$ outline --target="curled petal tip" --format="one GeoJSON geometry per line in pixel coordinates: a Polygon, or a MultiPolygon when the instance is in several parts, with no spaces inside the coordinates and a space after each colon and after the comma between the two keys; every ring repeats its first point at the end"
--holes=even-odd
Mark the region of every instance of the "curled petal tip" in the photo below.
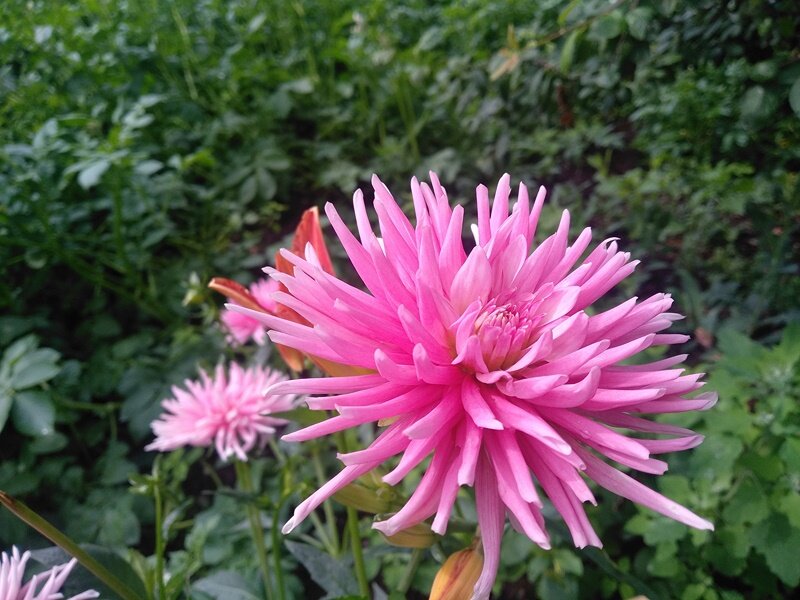
{"type": "Polygon", "coordinates": [[[281,530],[284,535],[289,534],[296,526],[295,517],[291,517],[282,528],[281,530]]]}

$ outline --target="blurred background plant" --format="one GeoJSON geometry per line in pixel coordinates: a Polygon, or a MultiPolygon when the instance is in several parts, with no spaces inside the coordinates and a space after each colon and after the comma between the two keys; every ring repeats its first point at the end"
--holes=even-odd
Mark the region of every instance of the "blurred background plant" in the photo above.
{"type": "MultiPolygon", "coordinates": [[[[800,205],[800,62],[796,34],[800,8],[793,0],[750,0],[738,2],[659,0],[392,2],[381,0],[54,2],[13,0],[0,4],[0,406],[0,488],[21,497],[78,540],[117,550],[147,581],[153,567],[153,489],[161,487],[167,507],[167,569],[190,583],[169,592],[199,598],[252,598],[258,577],[239,498],[207,493],[235,480],[232,469],[197,451],[167,463],[153,480],[152,456],[141,451],[168,387],[230,352],[217,326],[218,304],[204,285],[215,274],[247,283],[266,265],[307,206],[346,199],[376,171],[391,188],[404,191],[409,176],[437,170],[452,199],[469,202],[478,181],[495,181],[504,172],[552,190],[543,225],[550,229],[565,206],[600,236],[617,236],[643,262],[635,279],[641,293],[670,290],[696,341],[686,346],[698,368],[708,370],[722,401],[694,426],[709,438],[693,455],[671,458],[673,475],[660,478],[661,491],[714,516],[719,531],[712,535],[687,530],[624,504],[593,513],[595,525],[607,545],[603,552],[578,552],[563,534],[550,554],[535,549],[522,536],[507,535],[501,577],[503,598],[649,597],[710,600],[785,597],[800,578],[800,458],[798,409],[800,205]]],[[[428,590],[440,561],[470,543],[466,533],[461,547],[435,546],[415,574],[407,568],[419,555],[379,544],[366,559],[369,578],[399,597],[428,590]]],[[[307,541],[293,541],[283,559],[291,598],[356,595],[358,588],[324,576],[334,568],[347,568],[307,541]]],[[[306,495],[318,473],[286,447],[294,481],[281,481],[282,470],[267,460],[257,469],[266,499],[306,495]]],[[[40,546],[43,542],[5,512],[0,512],[0,545],[40,546]]],[[[320,446],[321,467],[332,473],[334,452],[320,446]]],[[[244,349],[236,354],[263,363],[265,350],[244,349]]]]}

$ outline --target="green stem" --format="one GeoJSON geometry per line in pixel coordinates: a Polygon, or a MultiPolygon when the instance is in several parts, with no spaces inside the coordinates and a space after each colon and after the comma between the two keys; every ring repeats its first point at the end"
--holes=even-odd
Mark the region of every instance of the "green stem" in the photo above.
{"type": "Polygon", "coordinates": [[[355,569],[361,595],[370,599],[370,590],[365,567],[362,550],[362,544],[358,522],[358,516],[356,510],[347,506],[347,522],[350,535],[355,569]]]}
{"type": "Polygon", "coordinates": [[[140,600],[140,595],[131,590],[126,584],[104,566],[97,561],[71,539],[24,504],[4,492],[0,491],[0,503],[16,516],[66,552],[77,559],[80,564],[95,576],[123,600],[140,600]]]}
{"type": "Polygon", "coordinates": [[[287,462],[286,456],[281,450],[277,442],[274,438],[269,438],[268,443],[275,457],[278,461],[281,466],[285,466],[287,462]]]}
{"type": "Polygon", "coordinates": [[[396,590],[405,596],[412,582],[425,550],[417,548],[412,551],[407,568],[396,590]]]}
{"type": "MultiPolygon", "coordinates": [[[[347,507],[347,525],[350,536],[355,569],[361,595],[367,598],[370,598],[370,590],[363,558],[362,547],[362,543],[358,523],[358,516],[356,510],[351,507],[347,507]]],[[[339,452],[344,453],[348,452],[348,443],[345,431],[340,431],[334,436],[339,452]]]]}
{"type": "Polygon", "coordinates": [[[309,518],[313,524],[317,535],[324,548],[327,553],[334,557],[338,557],[340,553],[338,548],[332,545],[327,533],[327,529],[316,514],[313,512],[309,514],[309,518]]]}
{"type": "MultiPolygon", "coordinates": [[[[336,548],[340,547],[339,537],[333,508],[330,501],[326,500],[323,504],[323,509],[328,527],[332,547],[336,548]]],[[[324,471],[319,454],[319,450],[316,444],[312,444],[311,453],[312,461],[319,486],[323,486],[326,482],[324,471]]]]}
{"type": "Polygon", "coordinates": [[[161,494],[160,481],[158,474],[158,461],[156,461],[156,476],[153,488],[154,492],[155,510],[155,557],[156,559],[155,572],[157,591],[157,598],[160,600],[166,600],[166,592],[164,578],[164,556],[165,548],[163,526],[163,502],[161,494]]]}
{"type": "MultiPolygon", "coordinates": [[[[262,577],[267,598],[273,600],[273,593],[270,581],[269,563],[268,562],[264,540],[265,536],[261,521],[259,509],[253,502],[253,498],[249,497],[247,503],[246,507],[255,548],[257,554],[262,577]]],[[[249,496],[254,494],[250,467],[248,463],[243,461],[235,461],[235,467],[239,488],[249,496]]]]}
{"type": "Polygon", "coordinates": [[[274,512],[271,531],[272,551],[272,555],[278,592],[278,596],[279,600],[285,600],[286,596],[285,587],[281,563],[281,555],[280,534],[278,526],[280,515],[280,511],[283,505],[283,500],[276,505],[274,512]]]}

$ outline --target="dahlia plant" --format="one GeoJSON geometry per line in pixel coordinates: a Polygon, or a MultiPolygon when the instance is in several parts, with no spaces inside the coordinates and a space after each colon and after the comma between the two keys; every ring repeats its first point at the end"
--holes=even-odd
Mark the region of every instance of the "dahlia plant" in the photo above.
{"type": "Polygon", "coordinates": [[[394,486],[430,456],[419,484],[401,510],[373,526],[388,536],[432,518],[432,530],[444,535],[460,487],[473,487],[484,559],[472,598],[487,599],[496,576],[506,515],[513,526],[543,548],[551,547],[541,509],[546,496],[567,524],[577,547],[602,545],[584,512],[584,503],[597,504],[586,478],[615,493],[695,528],[712,529],[710,522],[648,488],[603,459],[649,474],[662,474],[668,466],[657,454],[693,448],[702,438],[683,428],[650,420],[641,416],[708,409],[716,401],[713,394],[686,396],[701,387],[700,375],[684,375],[679,366],[685,354],[648,362],[640,354],[649,349],[683,343],[687,336],[664,332],[681,316],[669,311],[673,300],[666,294],[630,299],[601,312],[592,306],[634,271],[637,263],[610,238],[587,253],[592,234],[588,227],[569,243],[569,211],[564,211],[556,232],[535,245],[533,240],[546,193],[542,187],[531,205],[526,187],[520,184],[516,203],[510,208],[510,177],[502,176],[491,204],[487,187],[477,187],[477,223],[471,227],[475,243],[466,248],[462,239],[464,207],[452,206],[434,173],[430,184],[411,181],[415,220],[412,224],[379,178],[372,180],[379,235],[373,230],[361,190],[353,195],[358,238],[352,234],[332,205],[325,206],[329,220],[366,290],[349,285],[325,269],[314,246],[306,245],[304,256],[282,250],[281,257],[295,268],[289,273],[264,269],[287,290],[273,294],[274,301],[301,316],[300,321],[232,305],[227,308],[261,321],[273,341],[328,364],[343,365],[356,375],[278,381],[267,390],[271,394],[314,394],[306,402],[314,410],[334,410],[339,414],[282,438],[301,442],[375,422],[380,434],[367,448],[338,455],[345,468],[298,506],[283,531],[290,532],[328,497],[368,472],[399,456],[382,480],[394,486]]]}

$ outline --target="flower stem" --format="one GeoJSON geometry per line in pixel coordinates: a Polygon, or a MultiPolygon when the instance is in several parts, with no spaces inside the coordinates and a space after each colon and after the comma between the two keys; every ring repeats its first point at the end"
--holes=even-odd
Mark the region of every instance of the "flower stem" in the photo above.
{"type": "Polygon", "coordinates": [[[407,568],[396,590],[405,596],[409,589],[425,551],[424,549],[417,548],[412,551],[407,568]]]}
{"type": "Polygon", "coordinates": [[[357,511],[353,508],[347,506],[347,522],[350,535],[355,569],[361,595],[367,598],[370,598],[370,590],[365,567],[362,550],[362,542],[359,530],[357,511]]]}
{"type": "MultiPolygon", "coordinates": [[[[357,511],[351,507],[347,507],[347,525],[350,536],[354,561],[354,565],[361,595],[370,599],[370,593],[369,582],[367,578],[362,549],[362,542],[359,529],[357,511]]],[[[348,444],[346,432],[341,431],[335,436],[336,444],[340,452],[346,453],[348,449],[348,444]]]]}
{"type": "MultiPolygon", "coordinates": [[[[268,562],[264,540],[265,536],[261,521],[259,508],[253,503],[253,498],[248,498],[246,507],[254,544],[258,559],[265,590],[266,596],[269,600],[273,600],[273,593],[270,581],[269,563],[268,562]]],[[[249,496],[254,494],[250,467],[248,463],[243,461],[235,461],[235,467],[239,488],[249,496]]],[[[273,528],[277,525],[273,522],[273,528]]]]}
{"type": "Polygon", "coordinates": [[[114,574],[85,551],[75,542],[24,504],[4,492],[0,491],[0,503],[16,516],[66,552],[77,559],[80,564],[107,586],[123,600],[140,600],[141,595],[132,590],[114,574]]]}
{"type": "Polygon", "coordinates": [[[153,489],[155,508],[155,557],[156,561],[155,570],[157,593],[156,597],[160,600],[166,600],[166,592],[164,578],[164,562],[165,544],[163,526],[164,522],[163,509],[163,501],[161,491],[161,484],[158,466],[159,462],[157,457],[154,467],[155,483],[154,481],[153,489]]]}
{"type": "Polygon", "coordinates": [[[272,552],[273,561],[279,600],[285,600],[286,596],[285,587],[281,563],[281,557],[280,536],[278,527],[280,512],[283,503],[282,501],[277,503],[274,511],[271,530],[272,552]]]}
{"type": "MultiPolygon", "coordinates": [[[[330,501],[326,500],[323,504],[323,509],[328,527],[329,531],[329,537],[332,547],[338,549],[339,547],[339,537],[334,512],[330,501]]],[[[319,486],[323,486],[326,482],[324,471],[320,457],[318,448],[316,444],[312,444],[311,449],[311,453],[312,461],[319,486]]]]}

